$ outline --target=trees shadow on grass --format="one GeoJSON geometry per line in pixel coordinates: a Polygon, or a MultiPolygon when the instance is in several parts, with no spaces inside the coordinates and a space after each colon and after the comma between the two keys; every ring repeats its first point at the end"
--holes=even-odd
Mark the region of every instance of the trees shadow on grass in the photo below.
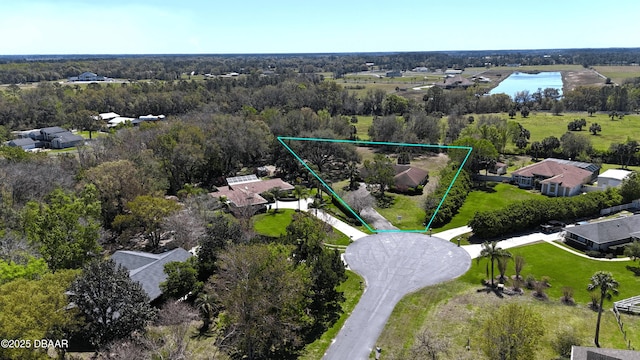
{"type": "Polygon", "coordinates": [[[636,266],[632,266],[628,265],[627,264],[626,269],[634,273],[635,276],[640,276],[640,267],[636,266]]]}
{"type": "Polygon", "coordinates": [[[504,296],[501,289],[496,286],[495,287],[491,287],[491,285],[485,285],[483,288],[477,289],[478,294],[479,293],[483,292],[489,294],[489,293],[493,293],[495,295],[499,298],[504,298],[504,296]]]}

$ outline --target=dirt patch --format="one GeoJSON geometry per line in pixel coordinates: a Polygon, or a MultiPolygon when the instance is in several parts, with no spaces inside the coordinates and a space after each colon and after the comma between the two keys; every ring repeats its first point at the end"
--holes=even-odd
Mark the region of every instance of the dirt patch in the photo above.
{"type": "Polygon", "coordinates": [[[585,68],[577,71],[562,71],[563,86],[563,90],[566,91],[574,90],[578,86],[604,86],[605,77],[595,71],[596,70],[590,69],[585,68]]]}

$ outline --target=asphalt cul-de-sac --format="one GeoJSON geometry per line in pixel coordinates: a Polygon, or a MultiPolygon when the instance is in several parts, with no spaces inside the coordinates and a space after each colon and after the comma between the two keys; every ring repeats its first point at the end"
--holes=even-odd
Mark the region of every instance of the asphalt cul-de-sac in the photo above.
{"type": "Polygon", "coordinates": [[[364,237],[349,245],[345,253],[345,260],[351,269],[365,278],[366,288],[359,302],[330,347],[323,358],[330,360],[352,360],[367,359],[395,306],[402,297],[421,288],[456,278],[468,271],[472,259],[465,250],[446,240],[433,236],[416,233],[388,232],[364,237]]]}

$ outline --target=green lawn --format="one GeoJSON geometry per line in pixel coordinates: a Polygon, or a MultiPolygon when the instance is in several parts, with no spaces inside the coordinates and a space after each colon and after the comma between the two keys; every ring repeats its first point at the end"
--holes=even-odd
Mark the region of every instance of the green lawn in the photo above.
{"type": "Polygon", "coordinates": [[[601,74],[606,77],[611,78],[614,83],[620,84],[626,79],[637,77],[640,77],[640,67],[636,66],[594,66],[594,69],[601,74]]]}
{"type": "MultiPolygon", "coordinates": [[[[587,126],[582,131],[578,132],[586,136],[590,139],[594,149],[601,150],[608,150],[612,143],[622,143],[626,141],[628,137],[635,139],[636,134],[640,134],[640,115],[625,115],[622,120],[617,119],[612,121],[607,114],[596,114],[590,117],[586,112],[568,113],[564,113],[558,116],[548,112],[533,112],[526,118],[522,118],[519,113],[513,120],[518,122],[531,132],[531,136],[530,141],[542,141],[545,137],[554,136],[559,139],[563,134],[567,132],[567,124],[576,119],[584,118],[587,122],[587,126]],[[588,131],[589,126],[594,122],[601,125],[602,132],[595,136],[588,131]]],[[[508,144],[511,150],[515,149],[514,145],[508,144]]],[[[504,118],[508,118],[508,114],[500,114],[504,118]]],[[[640,140],[639,135],[637,140],[640,140]]]]}
{"type": "Polygon", "coordinates": [[[318,339],[312,343],[307,345],[299,359],[306,360],[310,360],[321,359],[327,349],[357,304],[364,290],[363,283],[364,279],[354,272],[346,270],[347,280],[338,287],[338,291],[343,291],[346,300],[342,303],[342,309],[343,313],[336,323],[330,328],[318,339]]]}
{"type": "Polygon", "coordinates": [[[361,116],[356,116],[358,120],[359,121],[355,124],[357,133],[356,133],[360,141],[361,140],[370,140],[368,133],[369,128],[372,124],[373,118],[373,116],[367,116],[359,115],[361,116]]]}
{"type": "MultiPolygon", "coordinates": [[[[526,262],[522,275],[532,274],[538,279],[548,275],[552,287],[547,289],[548,301],[535,300],[528,289],[522,296],[500,298],[492,293],[480,292],[480,280],[486,278],[486,260],[472,262],[470,270],[459,279],[420,290],[403,298],[396,307],[377,342],[391,358],[412,347],[415,337],[426,327],[439,338],[446,338],[451,341],[450,352],[445,358],[449,359],[468,358],[485,359],[479,348],[482,338],[481,329],[485,321],[497,307],[510,302],[519,302],[542,315],[545,333],[534,359],[549,359],[557,357],[550,344],[558,332],[567,327],[574,328],[583,346],[593,346],[593,334],[597,313],[587,308],[590,296],[586,288],[591,276],[598,270],[611,271],[614,277],[620,284],[620,293],[610,301],[606,301],[600,336],[602,346],[624,349],[626,344],[610,309],[613,301],[640,294],[640,279],[626,269],[627,265],[638,266],[630,262],[603,262],[579,257],[545,243],[539,243],[509,250],[514,254],[522,255],[526,262]],[[577,306],[562,305],[559,301],[564,286],[572,286],[577,306]],[[468,339],[471,344],[471,353],[464,351],[468,339]]],[[[637,317],[622,314],[622,322],[633,347],[640,347],[640,322],[637,317]]],[[[514,274],[512,261],[507,271],[508,276],[514,274]]]]}
{"type": "Polygon", "coordinates": [[[536,193],[526,190],[521,189],[514,185],[499,183],[492,187],[489,185],[486,190],[480,189],[474,190],[470,192],[465,202],[458,212],[449,223],[439,228],[434,228],[435,231],[442,231],[467,225],[469,221],[475,214],[475,212],[492,210],[502,208],[511,203],[542,196],[536,193]]]}
{"type": "MultiPolygon", "coordinates": [[[[254,216],[254,230],[259,234],[276,238],[282,235],[286,234],[286,228],[291,222],[295,210],[287,209],[280,209],[276,214],[272,211],[254,216]]],[[[327,244],[343,246],[348,246],[351,242],[350,238],[341,232],[333,229],[328,234],[327,244]]]]}
{"type": "Polygon", "coordinates": [[[417,205],[412,196],[387,193],[394,198],[393,205],[388,208],[375,208],[378,212],[395,226],[403,230],[423,230],[425,227],[424,222],[426,214],[424,210],[421,206],[417,205]]]}
{"type": "MultiPolygon", "coordinates": [[[[552,287],[547,292],[550,297],[558,299],[562,296],[562,288],[566,286],[573,287],[575,292],[574,297],[578,303],[586,304],[590,299],[590,295],[585,289],[593,272],[600,270],[611,272],[616,280],[620,283],[619,294],[615,299],[622,299],[640,294],[640,278],[634,275],[626,266],[639,266],[630,261],[616,262],[594,260],[573,255],[550,244],[544,243],[538,243],[508,250],[514,255],[520,255],[525,258],[526,264],[522,272],[525,277],[529,274],[533,274],[538,280],[543,276],[549,276],[552,287]]],[[[486,277],[486,261],[474,261],[470,270],[460,279],[473,284],[480,284],[480,280],[486,277]]],[[[513,263],[510,262],[507,272],[509,276],[514,274],[513,263]]]]}
{"type": "Polygon", "coordinates": [[[287,209],[281,209],[276,213],[272,211],[263,214],[259,214],[254,217],[254,228],[256,232],[262,235],[273,237],[278,237],[286,233],[286,227],[291,223],[293,214],[295,213],[295,210],[287,209]]]}

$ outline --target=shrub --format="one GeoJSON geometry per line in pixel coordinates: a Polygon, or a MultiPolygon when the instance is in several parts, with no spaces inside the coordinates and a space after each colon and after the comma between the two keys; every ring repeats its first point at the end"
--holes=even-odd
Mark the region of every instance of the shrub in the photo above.
{"type": "Polygon", "coordinates": [[[555,339],[554,337],[551,343],[552,347],[559,356],[563,358],[569,358],[571,355],[571,350],[572,346],[577,346],[581,345],[581,341],[579,337],[574,328],[570,327],[565,327],[557,333],[555,339]]]}
{"type": "Polygon", "coordinates": [[[598,258],[602,258],[606,255],[605,254],[599,251],[595,250],[588,250],[590,251],[586,251],[585,254],[590,257],[598,258]]]}
{"type": "Polygon", "coordinates": [[[547,276],[542,276],[540,282],[541,283],[546,287],[551,287],[550,280],[551,279],[547,276]]]}
{"type": "Polygon", "coordinates": [[[525,287],[530,290],[534,289],[535,286],[537,282],[533,274],[528,274],[525,280],[525,287]]]}
{"type": "Polygon", "coordinates": [[[575,300],[574,302],[573,295],[574,291],[572,287],[563,287],[562,290],[563,291],[563,295],[560,300],[563,304],[570,305],[575,305],[575,300]]]}
{"type": "Polygon", "coordinates": [[[431,224],[435,228],[447,224],[455,215],[464,203],[471,188],[472,183],[469,175],[465,170],[461,171],[458,177],[449,190],[449,186],[455,177],[457,170],[443,170],[439,181],[434,193],[430,194],[425,201],[426,221],[428,224],[442,200],[442,204],[431,224]],[[443,202],[442,199],[447,192],[447,188],[449,191],[443,202]]]}
{"type": "Polygon", "coordinates": [[[541,300],[548,300],[548,296],[544,290],[548,287],[541,281],[535,283],[534,288],[533,296],[538,299],[541,300]]]}
{"type": "Polygon", "coordinates": [[[570,220],[578,218],[599,215],[600,210],[609,207],[622,204],[622,198],[616,188],[610,188],[605,192],[593,192],[578,196],[572,197],[548,198],[531,199],[511,204],[501,209],[479,212],[470,220],[469,225],[473,230],[474,234],[480,238],[489,238],[533,228],[551,220],[570,220]]]}

